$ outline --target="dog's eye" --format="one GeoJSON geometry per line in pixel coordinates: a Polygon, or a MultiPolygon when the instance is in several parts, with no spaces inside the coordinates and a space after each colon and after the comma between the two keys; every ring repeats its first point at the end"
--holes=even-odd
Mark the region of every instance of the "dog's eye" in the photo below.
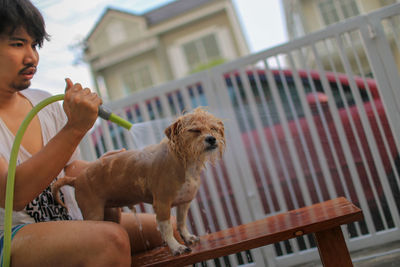
{"type": "Polygon", "coordinates": [[[194,133],[200,133],[202,132],[198,129],[190,129],[187,131],[194,133]]]}

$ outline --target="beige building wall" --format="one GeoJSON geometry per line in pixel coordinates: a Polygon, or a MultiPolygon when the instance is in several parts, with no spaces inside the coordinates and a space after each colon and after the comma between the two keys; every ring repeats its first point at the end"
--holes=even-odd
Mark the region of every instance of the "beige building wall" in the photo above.
{"type": "Polygon", "coordinates": [[[144,65],[151,66],[151,70],[154,78],[155,78],[154,84],[157,84],[161,75],[162,69],[157,59],[156,52],[152,51],[136,57],[128,59],[120,63],[107,68],[98,73],[104,78],[108,92],[108,98],[111,100],[120,98],[122,96],[129,94],[129,92],[125,91],[124,84],[123,85],[122,75],[128,72],[132,72],[144,65]]]}
{"type": "Polygon", "coordinates": [[[142,39],[145,27],[143,18],[136,18],[132,16],[129,16],[120,12],[110,11],[109,15],[104,17],[104,20],[101,21],[94,32],[93,32],[91,37],[88,41],[88,47],[90,47],[90,51],[86,55],[87,57],[91,57],[104,54],[113,50],[117,48],[123,49],[127,45],[138,40],[142,39]],[[111,38],[111,32],[115,31],[114,32],[118,31],[123,32],[123,40],[118,41],[118,40],[111,38]]]}

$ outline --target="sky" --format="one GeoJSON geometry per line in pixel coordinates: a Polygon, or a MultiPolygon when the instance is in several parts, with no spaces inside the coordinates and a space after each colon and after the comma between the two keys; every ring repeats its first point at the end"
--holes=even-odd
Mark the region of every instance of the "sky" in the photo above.
{"type": "MultiPolygon", "coordinates": [[[[100,18],[107,7],[112,7],[130,11],[135,14],[140,15],[150,10],[174,1],[175,0],[30,0],[37,6],[44,16],[47,31],[51,36],[51,42],[45,42],[43,47],[39,51],[40,59],[37,73],[33,79],[31,88],[38,88],[54,94],[64,93],[65,83],[64,78],[69,77],[74,82],[79,82],[85,87],[91,88],[95,91],[89,68],[86,64],[75,65],[75,52],[70,47],[86,37],[100,18]]],[[[283,11],[280,0],[232,0],[240,22],[251,53],[261,51],[283,43],[287,41],[283,11]]]]}

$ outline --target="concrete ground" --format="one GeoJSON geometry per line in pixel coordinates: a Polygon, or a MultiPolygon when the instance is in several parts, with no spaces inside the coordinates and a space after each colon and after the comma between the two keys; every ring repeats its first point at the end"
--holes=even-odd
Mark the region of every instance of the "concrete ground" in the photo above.
{"type": "Polygon", "coordinates": [[[351,254],[352,260],[353,258],[353,263],[355,267],[400,267],[400,241],[395,242],[391,243],[381,246],[375,248],[362,250],[351,254]]]}
{"type": "MultiPolygon", "coordinates": [[[[350,253],[352,258],[354,267],[400,267],[400,241],[396,241],[385,245],[366,249],[350,253]]],[[[302,265],[300,267],[322,267],[322,264],[319,260],[318,262],[314,262],[302,265]]]]}

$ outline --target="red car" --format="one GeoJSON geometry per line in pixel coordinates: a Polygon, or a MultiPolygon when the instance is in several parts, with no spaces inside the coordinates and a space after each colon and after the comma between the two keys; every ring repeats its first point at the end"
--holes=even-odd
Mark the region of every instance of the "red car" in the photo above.
{"type": "MultiPolygon", "coordinates": [[[[277,192],[271,177],[262,147],[261,137],[265,139],[268,147],[274,156],[273,161],[288,209],[295,208],[294,198],[300,207],[305,205],[301,192],[299,177],[291,154],[296,152],[312,202],[329,199],[328,189],[321,164],[322,160],[328,168],[336,193],[342,196],[349,196],[354,203],[359,202],[354,185],[355,178],[350,174],[348,158],[346,158],[332,114],[328,106],[328,95],[325,90],[330,90],[334,98],[340,121],[344,131],[354,165],[359,176],[361,185],[369,206],[377,232],[383,229],[383,215],[389,227],[394,227],[382,188],[379,176],[362,123],[361,112],[365,112],[378,148],[379,156],[382,161],[394,194],[400,196],[399,191],[393,176],[393,169],[389,157],[394,160],[398,168],[399,164],[398,153],[374,79],[353,77],[364,106],[357,108],[348,77],[342,74],[326,73],[325,79],[329,85],[324,88],[320,73],[313,71],[309,73],[302,71],[297,72],[307,97],[307,102],[313,115],[313,121],[325,159],[318,156],[309,124],[305,118],[297,87],[292,72],[288,70],[281,71],[273,70],[271,73],[279,93],[279,97],[285,114],[279,114],[276,98],[271,92],[266,73],[262,70],[252,71],[246,73],[257,107],[257,113],[263,125],[264,136],[260,136],[254,128],[254,115],[249,110],[248,97],[239,74],[226,75],[227,84],[241,131],[247,155],[250,159],[251,169],[256,180],[266,215],[271,213],[271,204],[274,210],[279,210],[277,192]],[[282,118],[287,121],[288,137],[281,122],[282,118]],[[378,212],[376,201],[380,201],[384,215],[378,212]],[[289,149],[288,141],[294,143],[295,151],[289,149]],[[388,154],[383,140],[387,140],[388,154]],[[372,177],[373,187],[367,176],[372,177]],[[317,192],[316,183],[321,190],[317,192]],[[379,120],[381,124],[382,132],[379,127],[379,120]]],[[[361,228],[364,233],[368,231],[365,226],[361,228]]]]}

